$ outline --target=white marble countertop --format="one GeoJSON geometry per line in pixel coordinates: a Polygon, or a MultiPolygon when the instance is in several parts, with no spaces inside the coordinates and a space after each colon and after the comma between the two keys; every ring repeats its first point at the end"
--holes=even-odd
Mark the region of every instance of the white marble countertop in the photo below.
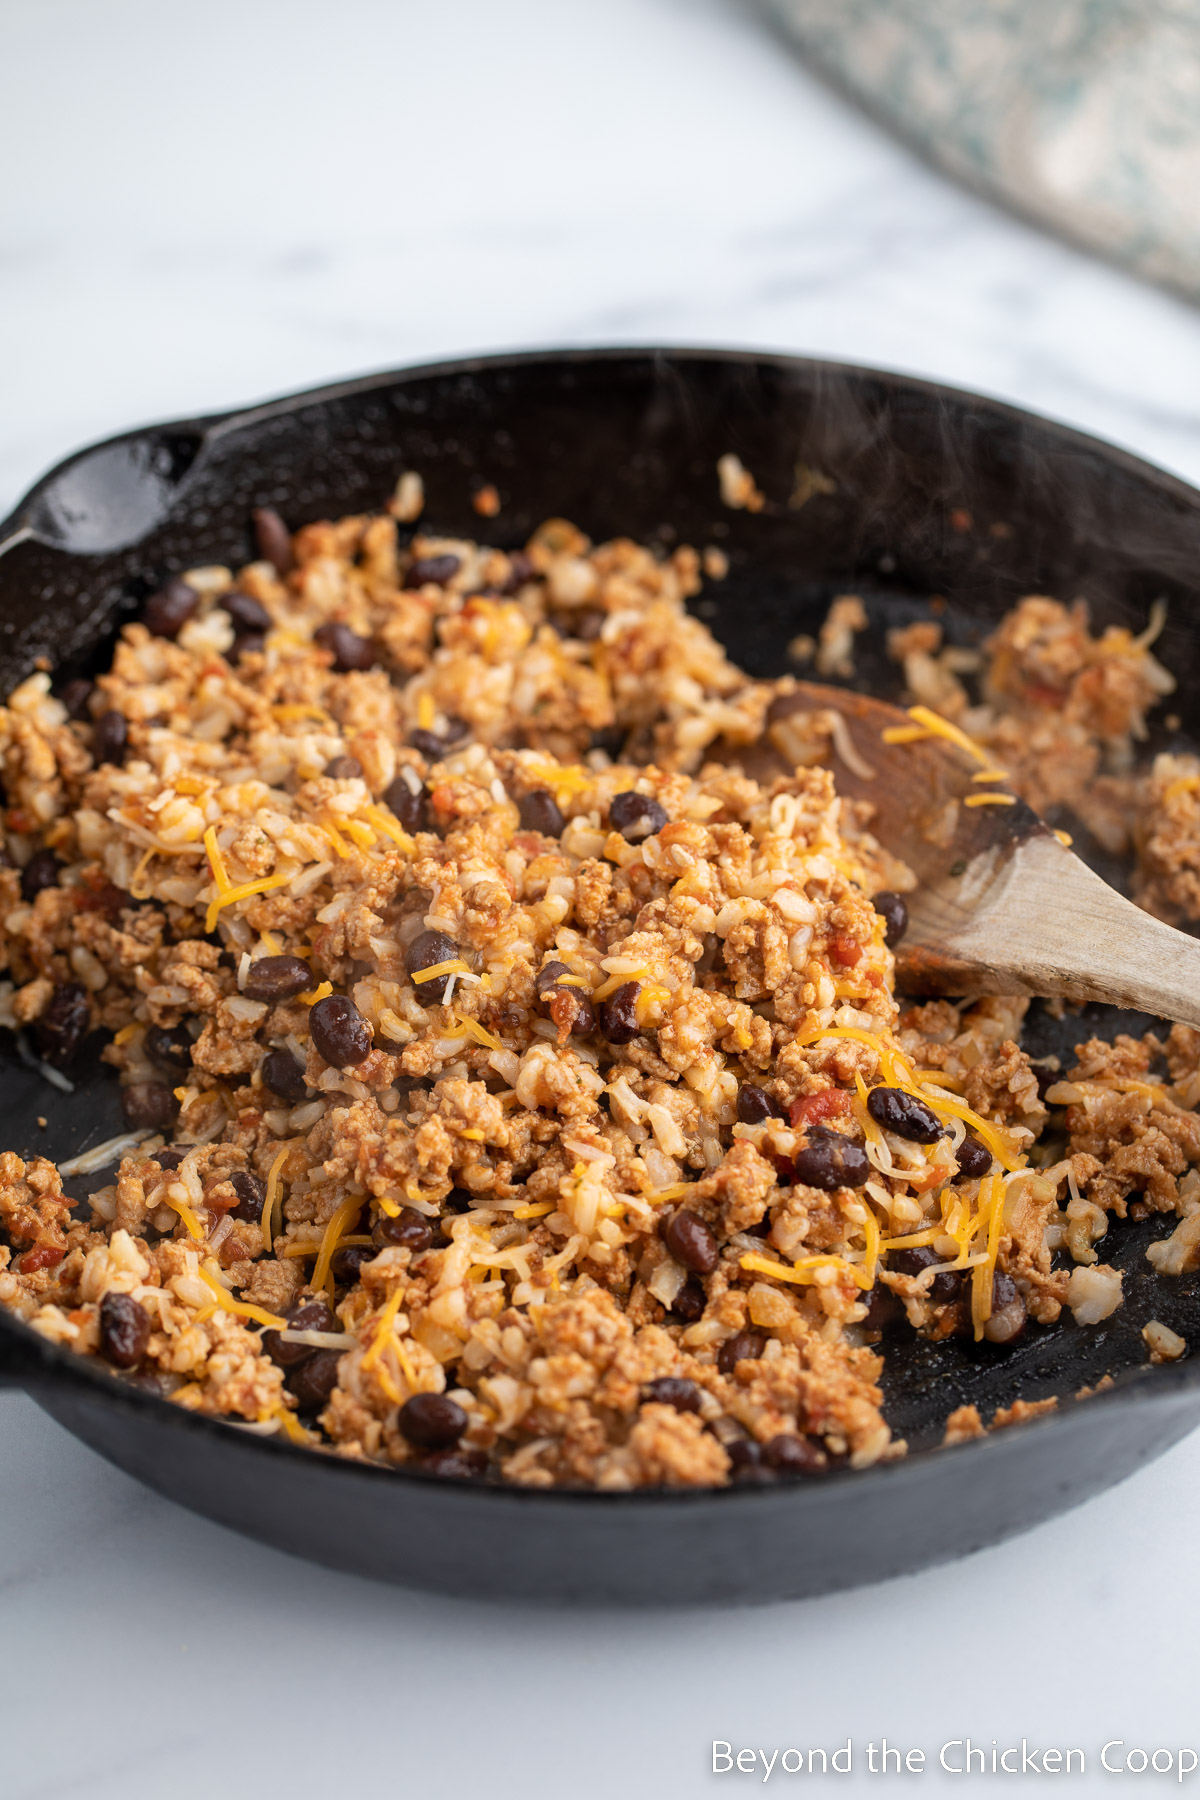
{"type": "MultiPolygon", "coordinates": [[[[552,343],[713,342],[798,350],[910,369],[1003,396],[1094,430],[1200,481],[1200,315],[949,187],[808,77],[737,0],[215,0],[191,9],[150,0],[6,0],[0,79],[0,305],[5,379],[0,431],[0,513],[49,464],[84,440],[153,418],[206,411],[413,358],[552,343]]],[[[108,1468],[17,1395],[0,1395],[0,1712],[4,1800],[185,1800],[230,1790],[292,1796],[346,1782],[373,1793],[544,1795],[689,1795],[708,1790],[711,1740],[772,1747],[879,1737],[932,1750],[951,1737],[1084,1745],[1090,1772],[1072,1791],[1113,1785],[1095,1769],[1105,1739],[1171,1747],[1196,1730],[1188,1647],[1200,1562],[1189,1528],[1200,1444],[1195,1438],[1109,1495],[1017,1541],[946,1569],[856,1594],[762,1611],[631,1617],[486,1608],[395,1591],[304,1566],[189,1517],[108,1468]]],[[[834,1791],[871,1785],[857,1772],[834,1791]]]]}

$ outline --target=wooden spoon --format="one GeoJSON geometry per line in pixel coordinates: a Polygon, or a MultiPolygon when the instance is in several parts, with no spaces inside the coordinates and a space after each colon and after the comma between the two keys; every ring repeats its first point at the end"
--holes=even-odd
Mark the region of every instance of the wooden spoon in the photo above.
{"type": "Polygon", "coordinates": [[[839,713],[849,735],[849,761],[840,727],[835,734],[830,758],[840,794],[872,803],[876,812],[869,828],[886,849],[909,865],[919,882],[907,896],[910,926],[896,953],[900,985],[908,992],[966,996],[988,993],[1058,996],[1142,1010],[1170,1020],[1200,1027],[1200,942],[1136,908],[1083,863],[1025,803],[965,805],[982,792],[1010,792],[1002,783],[975,784],[980,765],[964,750],[940,737],[889,745],[882,734],[891,727],[912,727],[912,718],[886,703],[839,688],[798,682],[795,697],[796,713],[839,713]]]}

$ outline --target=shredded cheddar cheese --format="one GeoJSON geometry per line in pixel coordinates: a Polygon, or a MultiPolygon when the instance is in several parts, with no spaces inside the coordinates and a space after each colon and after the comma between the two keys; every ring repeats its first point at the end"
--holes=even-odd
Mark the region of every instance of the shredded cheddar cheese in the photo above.
{"type": "Polygon", "coordinates": [[[326,1224],[310,1284],[313,1290],[325,1288],[332,1304],[333,1292],[332,1261],[342,1239],[342,1235],[356,1218],[365,1203],[362,1198],[351,1196],[339,1206],[326,1224]]]}
{"type": "Polygon", "coordinates": [[[410,1386],[416,1386],[411,1377],[412,1371],[395,1336],[394,1324],[403,1296],[403,1289],[398,1287],[389,1298],[381,1314],[370,1344],[362,1359],[361,1368],[368,1373],[374,1371],[376,1378],[393,1404],[401,1404],[402,1397],[387,1371],[380,1362],[384,1349],[390,1344],[396,1351],[410,1386]]]}
{"type": "Polygon", "coordinates": [[[819,1027],[802,1033],[795,1040],[797,1047],[810,1047],[828,1038],[843,1038],[862,1043],[877,1053],[886,1084],[913,1089],[916,1085],[913,1071],[903,1054],[890,1038],[855,1027],[838,1026],[823,1028],[819,1027]]]}
{"type": "Polygon", "coordinates": [[[272,1217],[281,1182],[281,1169],[288,1156],[291,1147],[288,1143],[278,1151],[269,1170],[266,1195],[261,1216],[261,1225],[263,1249],[268,1256],[272,1253],[273,1245],[272,1217]]]}
{"type": "Polygon", "coordinates": [[[412,839],[402,828],[396,819],[381,806],[372,805],[363,808],[363,814],[381,834],[391,839],[404,854],[411,855],[415,847],[412,839]]]}
{"type": "Polygon", "coordinates": [[[286,703],[271,706],[271,711],[274,717],[281,722],[286,723],[307,720],[329,725],[333,723],[325,709],[315,705],[299,703],[286,703]]]}
{"type": "Polygon", "coordinates": [[[639,1025],[646,1024],[654,1010],[671,998],[671,990],[659,984],[648,982],[641,986],[635,1004],[635,1015],[639,1025]]]}
{"type": "Polygon", "coordinates": [[[901,744],[936,737],[943,738],[960,748],[983,768],[991,768],[991,760],[987,752],[966,733],[926,706],[917,705],[907,709],[909,717],[915,722],[913,726],[887,727],[882,734],[883,742],[891,744],[901,744]]]}
{"type": "Polygon", "coordinates": [[[161,1200],[181,1218],[191,1238],[197,1242],[204,1241],[205,1232],[195,1212],[186,1202],[174,1199],[164,1193],[161,1200]]]}
{"type": "Polygon", "coordinates": [[[270,1416],[278,1419],[282,1432],[293,1443],[307,1448],[317,1441],[313,1434],[306,1430],[292,1412],[285,1406],[281,1404],[270,1416]]]}
{"type": "Polygon", "coordinates": [[[868,1280],[866,1269],[832,1253],[802,1257],[790,1266],[785,1263],[777,1263],[764,1256],[751,1253],[739,1258],[739,1266],[748,1271],[767,1275],[796,1285],[813,1285],[817,1278],[817,1271],[826,1268],[833,1268],[849,1276],[858,1287],[864,1291],[874,1285],[874,1273],[868,1280]]]}
{"type": "Polygon", "coordinates": [[[458,1027],[451,1035],[466,1037],[483,1046],[495,1050],[503,1049],[502,1042],[474,1019],[455,1013],[451,1013],[458,1027]]]}
{"type": "Polygon", "coordinates": [[[330,816],[326,815],[321,819],[321,829],[329,840],[337,856],[343,859],[349,858],[352,854],[352,849],[341,835],[337,824],[330,816]]]}
{"type": "Polygon", "coordinates": [[[649,974],[648,968],[642,967],[634,971],[612,975],[591,993],[593,1003],[601,1001],[607,998],[618,989],[628,983],[646,979],[649,974]]]}
{"type": "Polygon", "coordinates": [[[434,699],[432,694],[426,690],[419,694],[417,702],[417,724],[419,729],[429,732],[433,730],[436,719],[436,708],[434,699]]]}
{"type": "Polygon", "coordinates": [[[332,983],[325,979],[314,989],[300,994],[296,997],[304,1004],[311,1007],[319,1001],[331,995],[333,991],[332,983]]]}
{"type": "MultiPolygon", "coordinates": [[[[996,1174],[987,1179],[989,1190],[986,1204],[981,1204],[980,1213],[988,1219],[988,1231],[986,1257],[975,1268],[972,1278],[971,1306],[975,1341],[981,1340],[984,1334],[984,1327],[991,1315],[994,1277],[1000,1230],[1003,1217],[1004,1181],[1002,1176],[996,1174]]],[[[981,1203],[983,1198],[981,1182],[981,1203]]]]}
{"type": "Polygon", "coordinates": [[[415,984],[421,984],[445,975],[470,973],[469,965],[460,958],[451,958],[412,973],[411,978],[415,984]]]}
{"type": "Polygon", "coordinates": [[[515,1209],[512,1216],[515,1220],[525,1221],[545,1216],[556,1210],[555,1203],[548,1201],[534,1204],[526,1204],[515,1209]]]}
{"type": "Polygon", "coordinates": [[[249,1319],[265,1327],[275,1329],[286,1329],[288,1321],[252,1303],[236,1300],[207,1265],[201,1265],[199,1275],[213,1292],[217,1306],[223,1310],[249,1319]]]}
{"type": "Polygon", "coordinates": [[[1011,806],[1017,804],[1017,797],[1010,794],[989,791],[971,794],[964,797],[963,804],[968,807],[979,807],[988,805],[1011,806]]]}
{"type": "Polygon", "coordinates": [[[285,885],[293,879],[292,875],[284,873],[261,878],[230,888],[216,896],[208,906],[205,930],[209,933],[214,931],[219,913],[224,907],[250,897],[285,885]]]}
{"type": "Polygon", "coordinates": [[[144,901],[151,897],[149,890],[142,887],[143,878],[158,851],[151,847],[144,851],[129,881],[129,892],[132,898],[138,901],[144,901]]]}

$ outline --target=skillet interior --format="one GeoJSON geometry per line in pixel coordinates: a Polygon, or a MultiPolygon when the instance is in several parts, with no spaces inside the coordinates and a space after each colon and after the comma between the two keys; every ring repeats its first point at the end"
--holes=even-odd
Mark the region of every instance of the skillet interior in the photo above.
{"type": "MultiPolygon", "coordinates": [[[[976,642],[1021,594],[1086,595],[1098,621],[1142,626],[1151,600],[1166,596],[1172,612],[1158,652],[1177,676],[1184,737],[1200,728],[1189,703],[1200,659],[1200,495],[1120,452],[997,404],[904,378],[795,359],[717,353],[626,351],[503,358],[377,377],[223,418],[150,428],[81,453],[45,478],[0,531],[0,685],[5,691],[43,656],[61,673],[89,672],[104,662],[113,632],[168,571],[249,557],[249,508],[272,504],[292,523],[380,506],[402,466],[419,468],[426,482],[425,528],[481,536],[470,498],[476,484],[495,482],[504,506],[487,535],[517,545],[544,516],[566,515],[593,535],[720,545],[730,555],[730,577],[701,594],[696,609],[752,674],[782,673],[789,639],[817,627],[835,593],[860,592],[878,626],[927,617],[931,595],[949,603],[938,615],[955,641],[976,642]],[[714,465],[730,449],[742,457],[769,499],[760,515],[721,506],[714,465]],[[807,469],[827,477],[834,489],[789,505],[807,469]]],[[[432,1488],[426,1480],[356,1471],[188,1418],[26,1343],[27,1334],[0,1317],[0,1359],[73,1429],[156,1485],[228,1522],[345,1566],[477,1593],[530,1591],[510,1548],[505,1574],[447,1538],[444,1557],[379,1549],[378,1531],[414,1509],[442,1534],[458,1515],[542,1540],[543,1593],[642,1600],[768,1597],[846,1584],[931,1560],[1031,1522],[1121,1473],[1200,1419],[1189,1367],[1148,1371],[1139,1328],[1155,1316],[1191,1339],[1200,1327],[1200,1280],[1155,1278],[1143,1250],[1164,1224],[1113,1226],[1101,1254],[1127,1269],[1126,1303],[1103,1328],[1033,1328],[1014,1350],[897,1337],[888,1347],[887,1416],[915,1450],[938,1439],[948,1409],[972,1399],[985,1415],[1014,1396],[1068,1395],[1108,1374],[1125,1377],[1118,1393],[1035,1427],[940,1457],[788,1491],[680,1497],[513,1496],[432,1488]],[[923,1526],[871,1561],[851,1544],[887,1483],[895,1499],[924,1492],[939,1513],[958,1482],[973,1494],[970,1532],[958,1542],[923,1526]],[[302,1517],[302,1492],[321,1510],[363,1507],[381,1523],[338,1543],[302,1517]],[[778,1520],[782,1561],[731,1555],[731,1537],[778,1520]],[[676,1528],[701,1540],[711,1528],[725,1548],[719,1578],[704,1558],[663,1547],[676,1528]],[[842,1554],[797,1549],[798,1525],[822,1517],[843,1543],[842,1554]],[[547,1572],[543,1528],[554,1514],[557,1572],[547,1572]],[[282,1527],[274,1490],[283,1483],[295,1515],[282,1527]],[[1006,1499],[1005,1469],[1025,1470],[1006,1499]]],[[[24,1068],[4,1033],[5,1146],[63,1158],[119,1130],[114,1074],[96,1065],[65,1097],[24,1068]]],[[[1076,1019],[1034,1018],[1036,1053],[1148,1023],[1102,1007],[1076,1019]]],[[[858,681],[894,697],[896,668],[865,654],[858,681]]]]}

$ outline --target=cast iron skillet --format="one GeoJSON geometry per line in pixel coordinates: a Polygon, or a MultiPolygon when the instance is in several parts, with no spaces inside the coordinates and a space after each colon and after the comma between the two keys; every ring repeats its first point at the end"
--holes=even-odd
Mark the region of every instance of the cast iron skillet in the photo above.
{"type": "MultiPolygon", "coordinates": [[[[1141,626],[1155,596],[1172,604],[1160,653],[1179,678],[1182,712],[1200,676],[1200,495],[1120,451],[991,401],[895,375],[798,359],[723,352],[611,350],[500,357],[383,374],[220,417],[150,427],[80,452],[38,483],[0,532],[0,692],[45,658],[65,675],[100,666],[116,628],[168,571],[249,557],[249,508],[271,504],[291,523],[381,506],[403,466],[422,471],[428,498],[424,527],[518,546],[545,516],[569,516],[590,534],[723,547],[730,577],[707,587],[696,606],[740,663],[759,675],[782,673],[792,637],[817,625],[835,593],[860,592],[878,625],[929,616],[930,598],[952,637],[972,642],[1021,594],[1087,595],[1097,618],[1141,626]],[[727,450],[739,454],[768,498],[759,515],[721,506],[714,465],[727,450]],[[474,487],[496,484],[503,511],[485,527],[470,506],[474,487]]],[[[0,1380],[24,1388],[57,1420],[120,1467],[191,1508],[278,1547],[342,1569],[465,1595],[641,1604],[761,1601],[833,1590],[916,1569],[1017,1532],[1120,1479],[1200,1422],[1200,1362],[1148,1369],[1139,1327],[1155,1316],[1194,1340],[1200,1328],[1200,1281],[1155,1279],[1143,1252],[1169,1225],[1113,1226],[1101,1254],[1127,1267],[1126,1305],[1102,1328],[1032,1328],[1013,1350],[897,1337],[888,1354],[887,1413],[913,1453],[895,1464],[781,1487],[617,1495],[480,1488],[353,1464],[248,1435],[130,1389],[0,1314],[0,1380]],[[1014,1396],[1065,1396],[1059,1413],[949,1451],[934,1450],[948,1410],[973,1399],[986,1417],[1014,1396]],[[1116,1385],[1082,1404],[1068,1397],[1109,1373],[1116,1385]]],[[[97,1065],[64,1097],[26,1070],[3,1032],[4,1145],[64,1158],[119,1131],[113,1073],[97,1065]]],[[[1093,1007],[1083,1019],[1031,1023],[1038,1050],[1064,1049],[1093,1032],[1148,1024],[1093,1007]]],[[[896,670],[868,658],[859,676],[877,692],[896,694],[896,670]]]]}

